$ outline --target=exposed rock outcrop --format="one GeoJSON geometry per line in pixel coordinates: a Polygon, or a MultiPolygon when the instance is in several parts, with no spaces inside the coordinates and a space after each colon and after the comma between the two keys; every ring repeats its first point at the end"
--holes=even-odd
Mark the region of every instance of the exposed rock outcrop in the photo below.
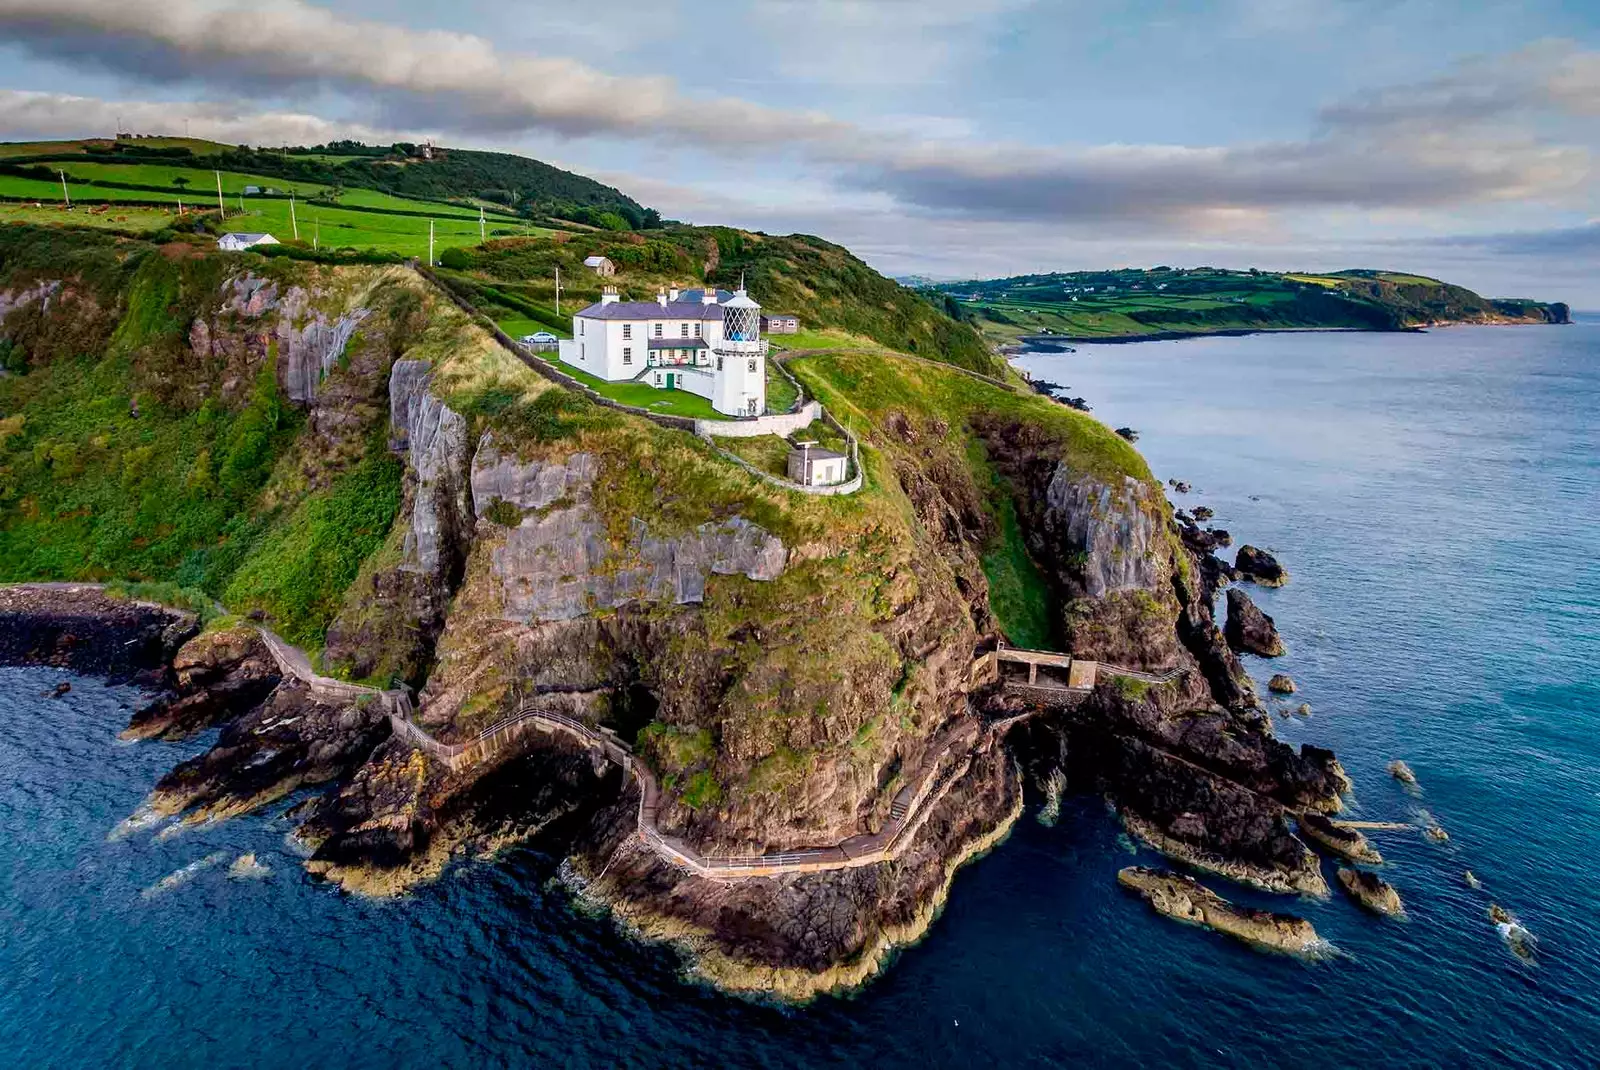
{"type": "Polygon", "coordinates": [[[1286,674],[1279,673],[1272,676],[1268,683],[1268,689],[1275,694],[1294,694],[1298,689],[1294,680],[1286,674]]]}
{"type": "Polygon", "coordinates": [[[1277,587],[1286,583],[1288,579],[1288,572],[1271,553],[1247,544],[1240,547],[1236,554],[1235,567],[1241,577],[1262,586],[1277,587]]]}
{"type": "MultiPolygon", "coordinates": [[[[318,387],[340,358],[356,330],[371,312],[359,307],[331,319],[325,312],[313,308],[310,293],[302,287],[292,286],[282,293],[277,282],[247,274],[227,280],[223,285],[223,310],[245,319],[256,320],[270,313],[278,314],[274,332],[278,355],[280,380],[288,397],[302,404],[315,400],[318,387]]],[[[197,340],[192,333],[191,344],[197,340]]]]}
{"type": "Polygon", "coordinates": [[[200,629],[195,615],[152,604],[111,597],[95,586],[58,584],[0,588],[0,665],[47,665],[165,690],[172,685],[171,663],[179,648],[200,629]]]}
{"type": "Polygon", "coordinates": [[[1141,896],[1159,913],[1190,924],[1201,925],[1265,949],[1301,955],[1319,952],[1325,945],[1310,922],[1301,918],[1238,906],[1229,902],[1192,878],[1168,871],[1136,866],[1125,868],[1118,873],[1118,883],[1141,896]]]}
{"type": "Polygon", "coordinates": [[[1277,631],[1272,617],[1260,610],[1243,590],[1235,587],[1227,591],[1227,620],[1225,634],[1229,646],[1236,651],[1252,653],[1265,657],[1281,657],[1286,651],[1277,631]]]}
{"type": "Polygon", "coordinates": [[[1382,864],[1383,858],[1361,831],[1331,820],[1320,814],[1307,812],[1299,815],[1298,822],[1301,833],[1307,838],[1347,860],[1370,865],[1382,864]]]}
{"type": "Polygon", "coordinates": [[[782,573],[788,554],[781,541],[741,516],[703,524],[679,536],[656,536],[645,522],[633,518],[623,545],[618,546],[591,504],[591,493],[599,466],[594,456],[575,452],[563,462],[522,461],[499,450],[492,435],[483,436],[472,464],[473,500],[479,517],[491,519],[508,506],[513,512],[502,517],[515,520],[493,552],[493,572],[501,579],[504,619],[526,623],[575,619],[599,609],[613,609],[635,600],[688,604],[703,601],[707,576],[741,574],[753,580],[772,580],[782,573]]]}
{"type": "Polygon", "coordinates": [[[182,646],[172,663],[176,678],[174,691],[136,713],[121,736],[125,739],[153,738],[181,739],[250,709],[264,700],[278,684],[282,674],[255,628],[243,625],[223,630],[203,633],[182,646]]]}
{"type": "Polygon", "coordinates": [[[1396,916],[1405,914],[1401,898],[1392,886],[1372,872],[1348,867],[1340,867],[1336,875],[1341,886],[1355,901],[1368,910],[1381,915],[1396,916]]]}

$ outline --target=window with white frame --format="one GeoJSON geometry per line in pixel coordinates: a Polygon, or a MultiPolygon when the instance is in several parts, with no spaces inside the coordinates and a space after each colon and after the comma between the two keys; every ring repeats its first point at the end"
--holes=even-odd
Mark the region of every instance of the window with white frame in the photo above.
{"type": "Polygon", "coordinates": [[[689,325],[686,321],[680,324],[680,337],[687,338],[689,337],[689,325]]]}
{"type": "Polygon", "coordinates": [[[663,333],[663,324],[657,321],[654,325],[654,336],[657,338],[661,338],[663,333]]]}
{"type": "Polygon", "coordinates": [[[578,332],[581,336],[585,333],[584,328],[586,320],[580,318],[578,321],[578,332]]]}
{"type": "Polygon", "coordinates": [[[624,323],[622,326],[622,337],[624,340],[628,340],[632,338],[632,324],[628,323],[624,323]]]}
{"type": "Polygon", "coordinates": [[[623,347],[622,354],[622,362],[624,365],[628,365],[632,364],[632,347],[623,347]]]}
{"type": "Polygon", "coordinates": [[[693,326],[693,334],[696,339],[702,337],[702,324],[699,322],[695,322],[693,326]]]}

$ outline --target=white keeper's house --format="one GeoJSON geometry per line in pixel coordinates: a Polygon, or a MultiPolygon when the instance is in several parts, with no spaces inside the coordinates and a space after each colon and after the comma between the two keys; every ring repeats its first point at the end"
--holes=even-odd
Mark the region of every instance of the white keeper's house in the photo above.
{"type": "Polygon", "coordinates": [[[665,390],[684,390],[707,398],[717,412],[733,417],[755,417],[765,412],[767,343],[761,336],[761,308],[743,289],[733,293],[711,289],[661,292],[653,302],[621,302],[615,287],[607,286],[600,301],[574,314],[573,338],[559,342],[560,361],[610,382],[633,381],[665,390]]]}

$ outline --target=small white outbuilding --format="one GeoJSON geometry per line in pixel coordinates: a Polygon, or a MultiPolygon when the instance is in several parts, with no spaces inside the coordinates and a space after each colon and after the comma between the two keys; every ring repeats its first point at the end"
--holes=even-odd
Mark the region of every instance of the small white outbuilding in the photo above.
{"type": "Polygon", "coordinates": [[[269,233],[229,233],[221,236],[217,243],[219,249],[226,251],[243,251],[259,245],[279,244],[278,240],[269,233]]]}

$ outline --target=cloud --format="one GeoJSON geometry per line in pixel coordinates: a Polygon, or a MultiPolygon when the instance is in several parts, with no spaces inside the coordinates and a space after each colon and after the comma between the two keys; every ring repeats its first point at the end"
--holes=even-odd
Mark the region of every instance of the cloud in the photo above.
{"type": "Polygon", "coordinates": [[[1453,235],[1423,240],[1420,244],[1444,247],[1469,249],[1500,256],[1587,258],[1592,268],[1600,265],[1600,220],[1593,220],[1578,226],[1484,234],[1453,235]]]}
{"type": "Polygon", "coordinates": [[[421,140],[424,135],[414,131],[383,129],[357,123],[330,121],[314,115],[289,112],[264,112],[238,102],[174,103],[150,101],[111,101],[65,94],[0,90],[0,124],[8,137],[29,140],[111,135],[119,129],[181,133],[229,144],[310,145],[337,139],[351,139],[383,144],[399,140],[421,140]]]}
{"type": "Polygon", "coordinates": [[[1600,51],[1583,50],[1569,41],[1543,40],[1502,55],[1474,57],[1456,64],[1449,73],[1423,81],[1365,92],[1322,109],[1321,120],[1331,128],[1400,131],[1425,131],[1430,129],[1476,127],[1520,119],[1547,112],[1583,117],[1600,116],[1600,51]]]}
{"type": "MultiPolygon", "coordinates": [[[[814,111],[777,108],[730,96],[693,96],[668,77],[613,76],[572,59],[508,54],[484,37],[355,19],[294,0],[0,0],[0,29],[35,52],[74,59],[152,83],[194,83],[298,102],[352,101],[357,116],[342,126],[418,130],[506,142],[537,135],[587,136],[711,153],[745,165],[759,160],[759,177],[784,170],[790,160],[856,194],[878,194],[902,215],[1075,226],[1090,230],[1206,232],[1242,222],[1260,230],[1271,216],[1311,210],[1430,210],[1502,202],[1592,198],[1594,163],[1589,145],[1548,141],[1522,127],[1492,128],[1482,117],[1544,107],[1578,115],[1597,105],[1600,54],[1553,42],[1463,67],[1430,82],[1361,97],[1323,110],[1321,128],[1310,137],[1232,146],[1120,145],[1049,147],[931,136],[911,128],[870,128],[814,111]]],[[[898,11],[933,42],[944,42],[974,14],[997,11],[1022,0],[977,0],[966,15],[952,0],[824,0],[818,20],[857,20],[866,31],[898,11]]],[[[780,6],[798,24],[806,10],[780,6]]],[[[862,38],[883,48],[883,33],[862,38]]],[[[248,141],[279,141],[258,131],[248,141]]]]}

